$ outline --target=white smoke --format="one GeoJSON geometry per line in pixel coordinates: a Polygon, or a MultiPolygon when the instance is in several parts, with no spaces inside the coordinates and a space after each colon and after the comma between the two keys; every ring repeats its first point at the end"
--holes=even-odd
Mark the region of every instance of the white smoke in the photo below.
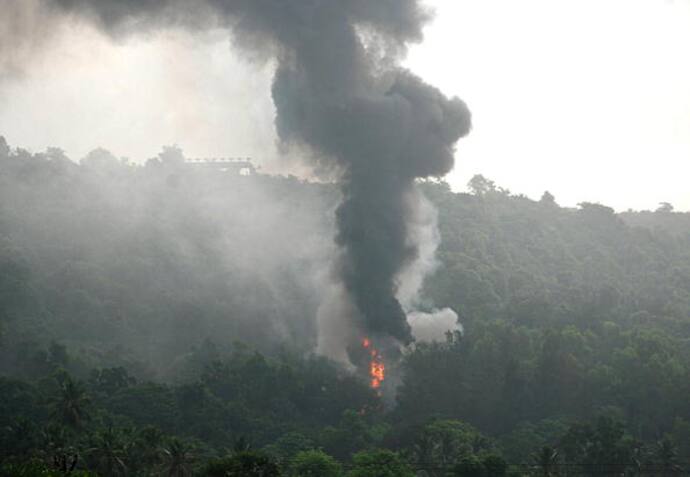
{"type": "Polygon", "coordinates": [[[354,330],[354,317],[357,311],[340,283],[334,283],[330,287],[326,287],[323,298],[317,311],[317,353],[349,366],[351,365],[346,346],[352,341],[354,330]]]}
{"type": "Polygon", "coordinates": [[[407,314],[407,319],[412,329],[412,332],[417,342],[440,342],[445,341],[447,331],[463,331],[463,327],[458,321],[458,315],[451,308],[444,308],[439,310],[435,310],[429,313],[417,311],[414,311],[407,314]]]}
{"type": "Polygon", "coordinates": [[[462,326],[459,322],[457,313],[449,308],[437,309],[433,308],[429,311],[420,311],[420,308],[427,308],[421,293],[424,280],[437,269],[439,263],[436,257],[436,252],[440,242],[440,234],[438,228],[438,213],[434,206],[416,187],[408,201],[408,206],[412,210],[408,224],[409,244],[417,247],[418,257],[402,271],[399,276],[397,296],[406,314],[408,323],[412,329],[412,333],[417,341],[443,341],[447,331],[462,330],[462,326]]]}

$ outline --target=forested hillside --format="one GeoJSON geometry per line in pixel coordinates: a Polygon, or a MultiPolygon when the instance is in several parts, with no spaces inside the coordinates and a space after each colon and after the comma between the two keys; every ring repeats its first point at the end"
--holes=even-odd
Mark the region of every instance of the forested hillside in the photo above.
{"type": "Polygon", "coordinates": [[[322,476],[679,475],[690,468],[690,216],[664,204],[657,211],[616,213],[604,205],[588,203],[566,209],[548,192],[538,202],[507,192],[479,175],[470,182],[471,194],[453,194],[445,183],[425,182],[419,185],[438,209],[441,240],[438,269],[424,284],[429,307],[452,307],[464,328],[440,343],[419,343],[404,351],[396,396],[381,396],[342,366],[315,355],[316,317],[332,253],[332,215],[339,193],[334,186],[259,174],[246,175],[188,164],[177,148],[167,148],[144,166],[129,164],[99,149],[77,164],[55,148],[39,155],[12,148],[0,140],[0,464],[2,475],[62,475],[74,466],[73,475],[261,475],[322,476]]]}

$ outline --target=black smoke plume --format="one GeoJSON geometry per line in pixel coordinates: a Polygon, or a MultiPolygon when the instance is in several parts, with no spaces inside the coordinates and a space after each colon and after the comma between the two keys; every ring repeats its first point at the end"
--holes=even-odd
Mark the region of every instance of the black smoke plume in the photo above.
{"type": "Polygon", "coordinates": [[[410,42],[420,41],[429,13],[414,0],[44,0],[37,5],[60,17],[88,20],[113,37],[163,27],[197,29],[222,27],[231,30],[235,44],[250,52],[275,57],[277,64],[272,93],[277,113],[276,128],[282,142],[308,148],[317,162],[337,168],[341,178],[343,200],[337,211],[337,242],[342,252],[336,271],[357,312],[354,318],[362,333],[407,343],[413,339],[404,312],[396,296],[398,274],[415,258],[418,251],[407,235],[410,200],[414,196],[415,179],[447,174],[453,166],[455,142],[470,130],[470,111],[459,98],[448,99],[438,90],[397,66],[410,42]]]}

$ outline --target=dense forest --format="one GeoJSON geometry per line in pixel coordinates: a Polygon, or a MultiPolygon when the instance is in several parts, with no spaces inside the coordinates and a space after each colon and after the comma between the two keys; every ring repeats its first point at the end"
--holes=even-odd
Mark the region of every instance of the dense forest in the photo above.
{"type": "Polygon", "coordinates": [[[441,240],[437,268],[423,286],[430,307],[452,307],[458,314],[463,331],[449,332],[443,342],[416,343],[403,351],[395,393],[382,395],[342,365],[315,354],[317,312],[332,253],[333,211],[340,195],[335,186],[255,173],[249,174],[186,162],[181,150],[171,146],[143,165],[131,164],[99,148],[76,164],[57,148],[39,154],[11,147],[0,137],[0,475],[203,476],[476,476],[687,475],[690,463],[690,213],[675,212],[669,203],[651,211],[617,213],[602,204],[582,203],[576,208],[561,207],[547,191],[538,202],[510,192],[479,175],[470,181],[470,193],[454,193],[444,182],[424,181],[418,185],[438,209],[441,240]]]}

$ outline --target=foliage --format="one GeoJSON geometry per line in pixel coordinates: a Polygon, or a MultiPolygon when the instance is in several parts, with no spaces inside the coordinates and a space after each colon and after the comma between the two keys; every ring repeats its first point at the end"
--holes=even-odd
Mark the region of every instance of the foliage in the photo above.
{"type": "Polygon", "coordinates": [[[437,208],[441,240],[436,271],[424,284],[424,303],[457,310],[463,327],[440,342],[418,343],[402,352],[401,362],[390,364],[391,377],[400,381],[394,396],[387,388],[382,398],[342,365],[314,355],[324,258],[332,253],[330,217],[339,194],[332,186],[258,174],[246,176],[189,165],[178,148],[167,148],[145,167],[121,161],[100,149],[76,165],[57,149],[37,154],[10,148],[0,139],[0,466],[7,475],[54,475],[74,465],[74,472],[135,476],[246,472],[254,466],[289,475],[388,475],[500,475],[523,471],[546,476],[614,472],[620,474],[672,475],[689,470],[690,443],[690,216],[662,203],[658,210],[618,213],[601,204],[583,203],[576,208],[560,207],[550,192],[535,201],[509,192],[481,175],[471,179],[470,194],[451,192],[446,184],[426,181],[418,186],[437,208]]]}
{"type": "Polygon", "coordinates": [[[309,450],[300,452],[292,459],[289,470],[289,475],[295,477],[338,477],[342,475],[342,467],[335,459],[322,451],[318,450],[309,450]]]}
{"type": "MultiPolygon", "coordinates": [[[[7,464],[0,466],[0,477],[62,477],[66,474],[61,470],[51,468],[39,460],[29,460],[31,461],[15,464],[7,464]]],[[[75,470],[68,473],[72,477],[95,477],[98,475],[87,471],[75,470]]]]}
{"type": "Polygon", "coordinates": [[[212,461],[208,465],[205,471],[205,475],[212,477],[276,477],[280,476],[279,466],[266,455],[255,451],[241,451],[229,457],[212,461]]]}
{"type": "Polygon", "coordinates": [[[395,453],[389,450],[369,450],[367,451],[360,451],[353,456],[353,468],[347,473],[347,477],[413,477],[414,473],[410,467],[395,453]]]}

